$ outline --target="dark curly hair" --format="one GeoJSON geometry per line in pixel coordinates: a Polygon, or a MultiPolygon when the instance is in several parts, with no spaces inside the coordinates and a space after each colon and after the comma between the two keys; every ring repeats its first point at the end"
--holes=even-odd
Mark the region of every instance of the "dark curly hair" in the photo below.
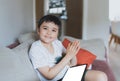
{"type": "Polygon", "coordinates": [[[57,25],[58,25],[59,29],[61,29],[61,22],[59,18],[53,15],[46,15],[42,17],[38,22],[38,29],[39,29],[42,23],[45,22],[52,22],[57,25]]]}

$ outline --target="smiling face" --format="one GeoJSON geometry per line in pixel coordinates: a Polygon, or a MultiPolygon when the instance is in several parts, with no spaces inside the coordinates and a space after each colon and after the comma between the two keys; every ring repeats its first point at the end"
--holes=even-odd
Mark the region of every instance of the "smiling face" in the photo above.
{"type": "Polygon", "coordinates": [[[52,22],[43,22],[38,30],[38,34],[40,38],[40,40],[44,43],[48,44],[54,42],[52,41],[56,40],[58,35],[59,29],[58,25],[57,25],[52,22]]]}

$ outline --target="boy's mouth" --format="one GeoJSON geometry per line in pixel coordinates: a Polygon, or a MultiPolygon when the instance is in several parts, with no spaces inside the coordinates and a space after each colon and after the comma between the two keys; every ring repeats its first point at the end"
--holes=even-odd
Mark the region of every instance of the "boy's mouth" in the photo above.
{"type": "Polygon", "coordinates": [[[45,38],[49,39],[53,39],[52,38],[51,36],[45,36],[45,38]]]}

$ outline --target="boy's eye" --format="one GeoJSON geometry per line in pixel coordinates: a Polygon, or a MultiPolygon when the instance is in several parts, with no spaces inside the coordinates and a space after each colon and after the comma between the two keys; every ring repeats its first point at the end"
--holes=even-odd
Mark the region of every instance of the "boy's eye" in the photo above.
{"type": "Polygon", "coordinates": [[[56,32],[56,30],[51,30],[54,32],[56,32]]]}
{"type": "Polygon", "coordinates": [[[45,26],[43,29],[47,30],[47,28],[45,26]]]}

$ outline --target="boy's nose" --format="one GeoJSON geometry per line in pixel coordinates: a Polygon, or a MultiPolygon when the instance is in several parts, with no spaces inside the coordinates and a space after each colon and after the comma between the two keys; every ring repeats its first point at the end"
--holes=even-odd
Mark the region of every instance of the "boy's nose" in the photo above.
{"type": "Polygon", "coordinates": [[[48,29],[47,34],[49,34],[50,36],[51,32],[50,29],[49,31],[48,29]]]}

